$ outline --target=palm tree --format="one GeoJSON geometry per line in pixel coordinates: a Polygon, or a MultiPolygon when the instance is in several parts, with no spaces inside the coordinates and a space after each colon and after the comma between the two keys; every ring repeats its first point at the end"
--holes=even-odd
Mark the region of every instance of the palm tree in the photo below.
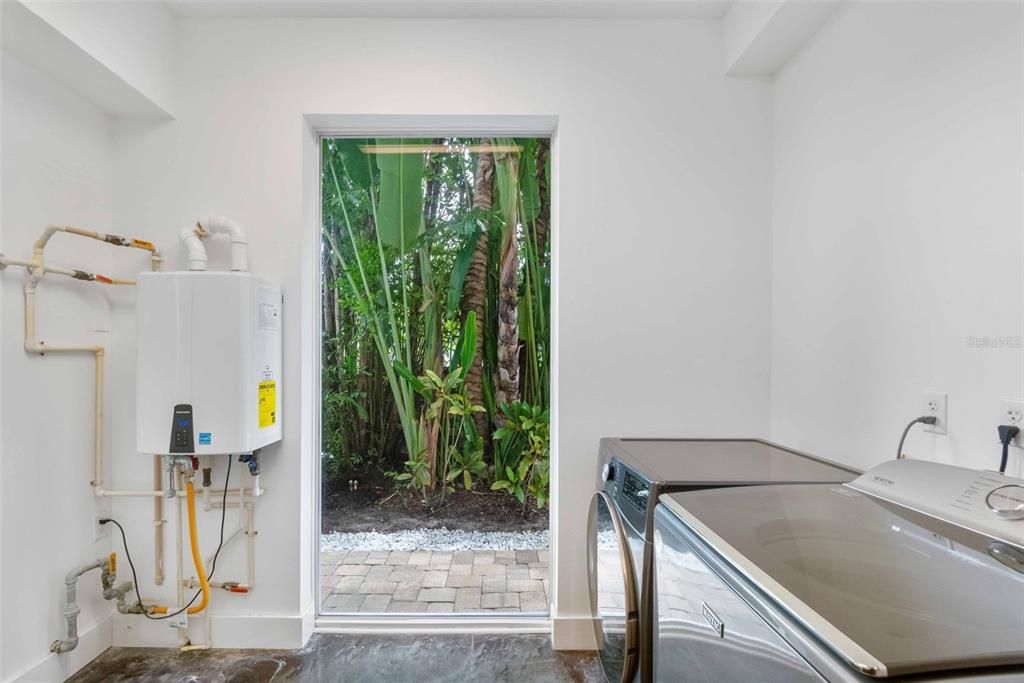
{"type": "MultiPolygon", "coordinates": [[[[478,238],[463,285],[461,299],[462,320],[463,324],[471,311],[475,314],[477,331],[475,361],[467,371],[465,382],[469,402],[476,405],[484,405],[483,375],[484,341],[485,337],[484,328],[487,285],[489,242],[486,223],[478,238]]],[[[481,151],[478,156],[474,175],[473,198],[473,209],[484,214],[490,213],[493,203],[494,179],[494,157],[490,151],[481,151]]],[[[487,413],[474,413],[474,420],[478,434],[485,438],[489,434],[487,413]]],[[[486,150],[493,142],[485,137],[480,141],[482,149],[486,150]]]]}
{"type": "Polygon", "coordinates": [[[544,138],[538,141],[536,164],[536,182],[538,190],[539,206],[535,224],[538,257],[542,259],[545,251],[550,222],[550,198],[547,174],[547,165],[550,154],[550,139],[544,138]]]}
{"type": "Polygon", "coordinates": [[[497,170],[500,208],[502,220],[499,256],[498,331],[497,346],[497,375],[495,402],[498,407],[519,400],[519,335],[518,312],[518,228],[519,220],[518,153],[502,151],[495,154],[495,162],[497,170]]]}

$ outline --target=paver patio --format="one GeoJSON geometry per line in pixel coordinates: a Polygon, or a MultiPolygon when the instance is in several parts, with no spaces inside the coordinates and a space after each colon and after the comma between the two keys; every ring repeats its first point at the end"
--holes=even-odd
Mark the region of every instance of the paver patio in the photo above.
{"type": "Polygon", "coordinates": [[[322,611],[326,613],[369,612],[414,613],[439,612],[489,612],[546,613],[548,609],[549,581],[549,550],[458,551],[454,552],[408,551],[366,551],[321,552],[321,589],[322,611]]]}

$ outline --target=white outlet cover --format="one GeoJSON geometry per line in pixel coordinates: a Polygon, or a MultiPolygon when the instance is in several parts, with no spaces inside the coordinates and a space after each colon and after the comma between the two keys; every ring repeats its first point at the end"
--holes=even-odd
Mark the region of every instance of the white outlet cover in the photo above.
{"type": "Polygon", "coordinates": [[[100,513],[94,514],[93,523],[93,540],[98,541],[110,537],[110,527],[113,525],[109,523],[105,525],[100,524],[99,520],[107,517],[107,515],[100,513]]]}
{"type": "Polygon", "coordinates": [[[99,520],[111,516],[111,501],[107,498],[97,500],[94,508],[93,523],[93,541],[99,541],[110,537],[113,524],[100,525],[99,520]]]}
{"type": "Polygon", "coordinates": [[[937,422],[931,425],[927,424],[922,425],[923,431],[936,434],[946,434],[948,427],[948,397],[947,393],[930,392],[924,394],[922,405],[922,415],[932,415],[937,418],[937,422]]]}
{"type": "Polygon", "coordinates": [[[1012,445],[1019,448],[1024,447],[1024,401],[1017,401],[1005,399],[1000,401],[999,418],[997,425],[1009,425],[1016,426],[1022,430],[1012,441],[1012,445]]]}

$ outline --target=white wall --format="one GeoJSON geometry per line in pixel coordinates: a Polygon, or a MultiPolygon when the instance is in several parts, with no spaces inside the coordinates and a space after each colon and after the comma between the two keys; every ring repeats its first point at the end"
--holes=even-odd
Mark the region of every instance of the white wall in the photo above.
{"type": "MultiPolygon", "coordinates": [[[[86,3],[70,0],[17,0],[24,6],[51,26],[69,41],[105,67],[113,74],[165,112],[173,111],[174,93],[173,82],[176,21],[163,2],[92,0],[86,3]]],[[[78,84],[69,82],[73,89],[78,84]]]]}
{"type": "MultiPolygon", "coordinates": [[[[910,456],[987,469],[998,465],[998,400],[1024,397],[1022,348],[971,348],[968,337],[1014,337],[1020,342],[1024,288],[1022,192],[1024,99],[1024,6],[1018,3],[853,3],[842,8],[778,77],[775,83],[773,137],[773,269],[771,399],[771,435],[773,439],[865,468],[894,456],[901,428],[921,411],[923,391],[949,392],[949,434],[942,437],[915,431],[904,449],[910,456]]],[[[1024,474],[1024,457],[1018,449],[1008,471],[1024,474]]]]}
{"type": "MultiPolygon", "coordinates": [[[[63,635],[63,579],[68,569],[109,553],[110,540],[93,541],[91,530],[95,507],[89,484],[91,477],[93,362],[91,355],[28,356],[23,349],[22,269],[10,268],[0,274],[0,322],[5,333],[0,339],[0,363],[3,373],[0,397],[4,410],[0,441],[3,457],[0,493],[4,506],[0,536],[2,620],[0,624],[0,680],[7,680],[42,662],[42,667],[34,670],[34,680],[54,680],[80,666],[110,644],[109,606],[100,599],[98,575],[94,572],[81,582],[79,623],[83,641],[78,652],[65,658],[48,657],[49,642],[63,635]]],[[[3,200],[0,250],[13,257],[29,258],[34,241],[47,223],[62,222],[104,229],[112,220],[113,152],[109,118],[88,102],[13,57],[4,54],[2,77],[3,200]]],[[[108,343],[110,305],[95,286],[47,278],[39,286],[39,336],[54,342],[108,343]]],[[[102,245],[57,235],[46,255],[53,264],[110,271],[112,254],[102,245]]]]}
{"type": "MultiPolygon", "coordinates": [[[[164,247],[171,267],[184,264],[173,234],[177,226],[212,212],[236,217],[250,231],[252,270],[283,285],[286,300],[285,439],[265,456],[266,498],[259,503],[257,589],[247,597],[215,593],[211,610],[221,644],[248,615],[257,615],[264,644],[292,645],[313,602],[308,538],[314,454],[302,427],[313,422],[298,379],[308,367],[298,313],[308,274],[300,241],[312,227],[303,212],[313,183],[303,152],[306,114],[557,115],[558,402],[554,526],[558,547],[555,615],[564,626],[558,646],[585,646],[586,595],[584,525],[594,475],[597,439],[603,435],[762,435],[864,468],[891,456],[902,425],[917,413],[924,390],[949,391],[951,432],[943,438],[914,433],[909,454],[984,468],[994,465],[996,400],[1024,395],[1022,349],[969,349],[966,337],[1023,335],[1021,6],[1013,4],[870,4],[844,7],[779,75],[773,87],[765,81],[723,78],[719,24],[701,21],[564,21],[184,20],[174,65],[179,97],[174,122],[120,121],[113,125],[97,109],[14,59],[3,63],[3,202],[0,251],[22,255],[47,221],[76,223],[152,239],[164,247]]],[[[88,358],[29,358],[21,348],[20,274],[7,270],[2,281],[2,530],[0,546],[0,680],[47,659],[46,646],[62,630],[60,579],[69,566],[107,551],[110,541],[92,543],[89,473],[91,363],[88,358]]],[[[108,487],[148,488],[151,460],[134,452],[134,327],[131,293],[106,298],[79,282],[43,284],[42,334],[97,339],[108,345],[108,487]]],[[[119,499],[112,512],[126,523],[145,596],[171,600],[173,589],[153,587],[150,503],[119,499]]],[[[116,250],[55,240],[51,259],[128,274],[145,265],[116,250]]],[[[133,619],[116,621],[118,643],[171,643],[171,630],[133,619]]],[[[103,643],[107,609],[87,587],[81,625],[103,643]]],[[[234,548],[219,561],[219,578],[241,573],[243,554],[234,548]]],[[[218,515],[206,512],[201,521],[204,548],[213,545],[218,515]]],[[[172,524],[166,541],[168,577],[174,577],[172,524]]],[[[212,266],[225,265],[224,251],[212,247],[212,266]]]]}
{"type": "MultiPolygon", "coordinates": [[[[141,231],[156,239],[182,265],[172,237],[177,226],[211,211],[232,216],[248,228],[251,270],[283,284],[286,310],[284,441],[265,455],[266,498],[260,503],[258,589],[247,598],[215,595],[213,613],[291,617],[312,606],[308,559],[300,553],[310,491],[300,463],[312,463],[313,453],[300,447],[300,327],[297,314],[304,268],[299,238],[314,227],[303,223],[303,114],[549,114],[558,116],[558,417],[555,530],[559,542],[556,616],[568,619],[587,615],[584,522],[595,475],[597,440],[604,435],[763,434],[767,429],[770,280],[769,85],[722,78],[718,24],[704,21],[508,21],[184,20],[180,27],[178,120],[160,125],[120,125],[116,139],[115,222],[120,231],[141,231]]],[[[116,400],[122,431],[115,446],[118,477],[141,481],[147,466],[129,448],[131,430],[123,391],[116,400]]],[[[142,515],[132,521],[131,535],[145,539],[150,526],[142,515]]],[[[559,645],[587,645],[588,632],[562,637],[559,645]]]]}

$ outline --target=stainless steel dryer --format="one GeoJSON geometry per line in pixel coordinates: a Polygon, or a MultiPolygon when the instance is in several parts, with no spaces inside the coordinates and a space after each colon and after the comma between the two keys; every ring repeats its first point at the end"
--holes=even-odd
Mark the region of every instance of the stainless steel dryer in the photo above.
{"type": "Polygon", "coordinates": [[[798,683],[803,682],[864,683],[871,680],[1024,682],[1024,481],[997,474],[920,461],[894,459],[843,485],[764,486],[663,495],[655,516],[657,611],[654,680],[705,683],[798,683]]]}
{"type": "Polygon", "coordinates": [[[668,492],[774,483],[823,483],[844,482],[855,478],[860,472],[759,439],[631,439],[607,438],[600,441],[603,487],[592,500],[589,522],[589,555],[590,594],[598,647],[607,679],[612,683],[652,680],[651,654],[653,625],[653,554],[654,510],[659,496],[668,492]]]}

